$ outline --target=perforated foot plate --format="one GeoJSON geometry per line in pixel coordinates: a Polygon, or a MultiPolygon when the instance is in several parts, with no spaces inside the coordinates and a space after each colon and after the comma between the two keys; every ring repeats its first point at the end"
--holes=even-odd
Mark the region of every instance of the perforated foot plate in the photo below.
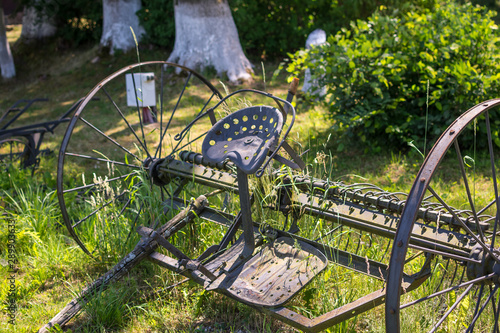
{"type": "Polygon", "coordinates": [[[265,247],[248,261],[240,268],[226,275],[225,282],[218,287],[224,289],[235,297],[243,302],[259,306],[272,307],[280,306],[289,300],[327,266],[327,259],[320,251],[306,243],[298,241],[288,237],[282,237],[265,247]]]}

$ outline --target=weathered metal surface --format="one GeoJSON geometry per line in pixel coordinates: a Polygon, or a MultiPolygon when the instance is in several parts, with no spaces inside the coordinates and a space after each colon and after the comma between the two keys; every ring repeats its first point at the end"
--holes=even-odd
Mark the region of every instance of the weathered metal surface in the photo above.
{"type": "MultiPolygon", "coordinates": [[[[306,332],[318,332],[345,321],[373,308],[382,304],[385,300],[386,293],[385,288],[381,289],[364,296],[350,303],[311,319],[300,314],[285,307],[275,308],[261,308],[260,310],[271,315],[292,326],[306,332]]],[[[417,288],[427,279],[429,275],[424,275],[417,279],[413,279],[408,277],[402,282],[402,293],[409,292],[417,288]]]]}
{"type": "Polygon", "coordinates": [[[219,163],[226,159],[230,160],[240,169],[247,174],[253,174],[264,162],[269,150],[274,144],[279,137],[283,126],[283,117],[281,113],[278,109],[267,106],[254,106],[241,109],[221,119],[210,129],[205,137],[202,147],[202,153],[208,162],[219,163]]]}
{"type": "MultiPolygon", "coordinates": [[[[293,178],[293,184],[303,192],[317,195],[326,199],[336,199],[342,202],[358,203],[368,208],[376,209],[381,211],[385,210],[389,213],[399,214],[403,212],[405,206],[407,194],[399,192],[394,193],[383,191],[375,186],[370,184],[353,184],[349,185],[339,182],[332,182],[306,176],[298,175],[293,178]]],[[[464,224],[468,225],[472,230],[476,230],[476,226],[470,222],[467,218],[459,216],[456,217],[444,210],[444,207],[438,206],[434,203],[429,203],[418,208],[417,218],[425,222],[437,222],[455,227],[460,227],[464,224]]],[[[480,223],[482,230],[488,229],[488,223],[480,223]]],[[[466,210],[460,213],[466,213],[466,210]]]]}
{"type": "Polygon", "coordinates": [[[236,299],[245,303],[260,306],[273,307],[280,306],[288,301],[326,267],[327,260],[323,253],[306,243],[298,241],[288,237],[281,237],[268,244],[241,267],[218,277],[218,289],[224,289],[236,299]]]}
{"type": "MultiPolygon", "coordinates": [[[[384,236],[389,238],[393,238],[398,226],[399,221],[399,217],[382,213],[364,207],[350,202],[340,202],[336,200],[326,200],[321,197],[300,193],[295,201],[300,204],[303,212],[361,230],[384,236]]],[[[469,236],[441,228],[426,225],[419,223],[415,223],[413,227],[411,240],[412,244],[418,245],[434,249],[438,249],[444,252],[468,257],[470,251],[474,245],[474,240],[469,236]]]]}
{"type": "Polygon", "coordinates": [[[238,192],[236,175],[226,172],[209,168],[205,166],[193,164],[175,159],[170,161],[166,160],[162,163],[158,165],[158,175],[163,182],[168,183],[172,177],[178,177],[192,179],[194,177],[197,183],[215,188],[222,189],[233,192],[238,192]]]}

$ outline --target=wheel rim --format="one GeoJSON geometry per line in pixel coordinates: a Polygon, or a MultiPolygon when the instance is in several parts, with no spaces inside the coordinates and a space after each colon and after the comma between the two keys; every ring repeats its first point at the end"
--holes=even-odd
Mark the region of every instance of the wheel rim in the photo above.
{"type": "Polygon", "coordinates": [[[173,139],[191,120],[217,102],[221,95],[211,83],[196,72],[173,63],[156,61],[127,66],[106,78],[90,91],[75,113],[69,124],[59,152],[57,180],[58,196],[64,221],[70,234],[83,251],[94,256],[118,256],[125,251],[130,244],[135,242],[132,230],[136,224],[156,224],[162,211],[161,202],[171,195],[173,189],[179,185],[175,182],[153,187],[147,169],[157,160],[201,144],[204,129],[210,128],[210,121],[205,119],[178,140],[173,139]],[[172,80],[182,80],[182,88],[172,85],[172,80]],[[175,74],[184,73],[182,79],[175,74]],[[129,94],[127,101],[127,79],[129,94]],[[149,103],[157,108],[147,107],[149,103]],[[143,82],[140,75],[144,76],[143,82]]]}
{"type": "Polygon", "coordinates": [[[497,212],[500,205],[496,156],[500,156],[494,140],[498,140],[498,134],[494,126],[493,120],[498,118],[498,108],[493,108],[500,104],[498,99],[481,103],[464,113],[444,132],[426,158],[419,172],[409,195],[394,239],[387,282],[386,313],[386,332],[397,332],[408,329],[405,322],[408,312],[400,312],[400,307],[408,308],[421,301],[425,304],[424,299],[432,299],[431,303],[441,307],[434,319],[429,322],[425,330],[433,332],[444,327],[452,327],[451,318],[464,308],[467,302],[472,304],[466,316],[460,319],[460,331],[465,327],[470,332],[481,327],[498,333],[498,320],[500,308],[498,290],[498,267],[499,257],[496,249],[500,243],[496,240],[499,229],[497,212]],[[455,271],[453,279],[441,278],[435,287],[429,281],[429,289],[425,295],[416,296],[414,300],[410,300],[410,296],[402,296],[401,281],[404,272],[409,268],[408,259],[414,252],[414,236],[412,230],[416,219],[423,220],[418,212],[429,205],[429,201],[439,206],[443,216],[447,215],[456,224],[453,228],[444,224],[429,226],[444,229],[455,229],[460,237],[467,239],[467,244],[457,247],[458,256],[452,258],[448,250],[436,251],[437,262],[442,258],[451,258],[451,266],[441,267],[439,275],[455,271]],[[458,181],[451,190],[441,189],[440,181],[444,176],[458,181]],[[461,226],[459,220],[465,223],[466,227],[461,226]]]}
{"type": "Polygon", "coordinates": [[[7,138],[9,139],[0,140],[0,161],[7,167],[12,166],[12,167],[20,169],[26,166],[25,164],[30,155],[31,150],[26,139],[24,138],[7,138]]]}

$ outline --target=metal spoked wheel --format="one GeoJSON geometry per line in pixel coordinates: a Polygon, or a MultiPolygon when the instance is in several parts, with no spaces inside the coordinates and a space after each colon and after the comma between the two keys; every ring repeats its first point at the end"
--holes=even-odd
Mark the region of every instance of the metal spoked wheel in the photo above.
{"type": "Polygon", "coordinates": [[[426,158],[408,197],[394,241],[388,274],[386,300],[386,332],[426,331],[431,332],[499,332],[500,295],[499,288],[500,262],[499,217],[500,207],[498,170],[500,153],[497,122],[500,116],[498,99],[481,103],[464,113],[444,132],[426,158]],[[422,286],[414,292],[405,293],[401,283],[403,274],[410,274],[421,257],[427,259],[429,277],[422,286]],[[424,247],[419,242],[415,227],[419,223],[427,227],[426,231],[435,232],[436,240],[431,246],[424,247]],[[438,212],[437,223],[427,223],[425,212],[431,209],[438,212]],[[450,187],[443,187],[444,181],[455,184],[450,187]],[[442,242],[441,235],[447,235],[442,242]]]}
{"type": "Polygon", "coordinates": [[[0,161],[4,166],[8,167],[12,166],[14,168],[20,169],[28,166],[27,164],[28,160],[31,155],[30,147],[26,138],[22,137],[20,138],[9,138],[0,140],[0,161]]]}
{"type": "Polygon", "coordinates": [[[208,116],[187,131],[181,132],[197,115],[207,110],[222,97],[218,91],[211,83],[195,72],[176,64],[158,61],[131,65],[109,76],[91,90],[78,108],[69,124],[60,149],[57,176],[58,195],[64,221],[72,237],[86,253],[103,258],[112,256],[116,258],[136,242],[135,225],[153,225],[161,222],[164,201],[178,192],[183,184],[175,180],[153,186],[149,172],[156,161],[200,145],[207,128],[211,127],[208,116]]]}

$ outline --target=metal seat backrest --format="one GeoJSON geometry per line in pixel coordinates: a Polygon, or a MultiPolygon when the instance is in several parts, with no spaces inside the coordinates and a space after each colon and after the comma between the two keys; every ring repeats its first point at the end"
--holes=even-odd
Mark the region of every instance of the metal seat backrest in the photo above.
{"type": "Polygon", "coordinates": [[[227,159],[231,161],[246,174],[254,174],[264,162],[270,148],[275,146],[275,142],[279,139],[283,126],[283,115],[278,109],[268,106],[252,106],[237,111],[219,120],[208,132],[204,140],[202,147],[202,153],[207,161],[217,163],[227,159]]]}

